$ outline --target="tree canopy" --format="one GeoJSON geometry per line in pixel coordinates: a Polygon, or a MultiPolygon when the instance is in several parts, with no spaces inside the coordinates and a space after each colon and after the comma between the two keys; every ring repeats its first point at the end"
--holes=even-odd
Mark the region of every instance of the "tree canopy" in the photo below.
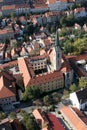
{"type": "Polygon", "coordinates": [[[71,92],[75,92],[77,90],[77,86],[74,84],[73,83],[70,87],[71,92]]]}
{"type": "Polygon", "coordinates": [[[25,102],[27,99],[36,99],[40,97],[41,93],[41,92],[38,86],[32,86],[30,87],[31,86],[27,87],[25,91],[22,96],[22,98],[25,102]]]}
{"type": "Polygon", "coordinates": [[[31,116],[33,115],[28,114],[30,113],[25,112],[24,111],[22,115],[23,119],[22,121],[24,126],[25,126],[26,130],[40,130],[39,126],[37,124],[34,119],[35,118],[31,116]]]}
{"type": "Polygon", "coordinates": [[[3,112],[0,111],[0,120],[4,119],[6,116],[3,112]]]}
{"type": "Polygon", "coordinates": [[[87,87],[87,79],[83,78],[85,77],[80,77],[82,78],[79,78],[79,86],[80,88],[84,88],[87,87]]]}

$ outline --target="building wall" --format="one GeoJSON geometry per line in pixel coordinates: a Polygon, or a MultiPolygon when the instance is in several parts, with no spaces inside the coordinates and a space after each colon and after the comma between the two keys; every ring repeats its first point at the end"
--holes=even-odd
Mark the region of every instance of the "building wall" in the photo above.
{"type": "Polygon", "coordinates": [[[79,18],[77,17],[86,17],[87,16],[87,12],[86,11],[82,11],[77,13],[76,12],[75,17],[79,18]]]}
{"type": "Polygon", "coordinates": [[[28,13],[30,12],[30,8],[16,8],[15,11],[16,14],[19,15],[23,13],[29,14],[28,13]]]}
{"type": "Polygon", "coordinates": [[[80,109],[83,109],[84,110],[86,106],[87,108],[87,102],[84,103],[80,105],[80,109]]]}
{"type": "Polygon", "coordinates": [[[8,33],[0,34],[0,39],[3,39],[7,37],[10,38],[14,38],[14,33],[12,32],[10,33],[6,32],[8,33]]]}
{"type": "Polygon", "coordinates": [[[39,110],[35,110],[34,109],[33,114],[38,123],[39,123],[41,127],[42,129],[43,124],[44,126],[45,121],[41,115],[38,111],[39,110]]]}
{"type": "Polygon", "coordinates": [[[32,62],[31,63],[33,67],[35,71],[36,70],[37,70],[46,68],[47,64],[46,59],[42,60],[37,61],[39,60],[32,62]]]}
{"type": "Polygon", "coordinates": [[[13,12],[15,11],[11,9],[9,10],[2,10],[2,15],[7,16],[11,14],[11,12],[13,12]]]}
{"type": "Polygon", "coordinates": [[[62,10],[67,9],[68,4],[69,5],[67,2],[63,2],[57,1],[53,4],[49,4],[48,7],[49,5],[49,10],[52,11],[58,11],[62,10]]]}
{"type": "Polygon", "coordinates": [[[7,109],[8,109],[9,105],[12,105],[12,103],[16,102],[16,97],[14,95],[13,97],[9,97],[1,99],[0,100],[0,106],[2,106],[2,108],[7,109]]]}
{"type": "Polygon", "coordinates": [[[64,80],[65,79],[61,78],[60,79],[52,81],[51,83],[51,81],[47,83],[44,83],[37,86],[39,86],[41,91],[43,92],[47,92],[51,91],[61,88],[65,87],[64,86],[64,80]]]}
{"type": "Polygon", "coordinates": [[[37,12],[41,12],[48,11],[48,8],[32,8],[31,11],[33,13],[37,12]]]}
{"type": "Polygon", "coordinates": [[[73,70],[70,71],[65,73],[64,72],[65,80],[65,87],[69,87],[73,81],[73,70]]]}
{"type": "Polygon", "coordinates": [[[74,106],[78,108],[79,109],[80,109],[80,105],[75,92],[70,94],[70,99],[73,105],[74,106]]]}

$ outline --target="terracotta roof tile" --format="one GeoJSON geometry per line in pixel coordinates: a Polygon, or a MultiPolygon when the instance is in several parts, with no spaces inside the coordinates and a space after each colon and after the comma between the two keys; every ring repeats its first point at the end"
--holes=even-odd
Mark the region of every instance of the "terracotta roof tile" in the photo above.
{"type": "Polygon", "coordinates": [[[48,54],[44,54],[44,55],[35,56],[28,58],[32,61],[35,60],[39,60],[44,59],[49,57],[49,55],[48,54]]]}
{"type": "Polygon", "coordinates": [[[2,10],[10,10],[15,9],[15,5],[4,5],[6,6],[2,6],[2,10]]]}
{"type": "Polygon", "coordinates": [[[0,91],[0,99],[5,98],[11,97],[16,95],[11,91],[11,90],[6,87],[2,87],[2,89],[0,91]]]}
{"type": "Polygon", "coordinates": [[[87,125],[87,119],[85,115],[78,109],[76,108],[72,108],[79,117],[79,119],[80,117],[82,121],[87,125]]]}
{"type": "Polygon", "coordinates": [[[63,80],[63,76],[62,72],[58,71],[55,71],[51,73],[42,74],[44,75],[39,75],[33,78],[31,78],[28,85],[38,85],[51,82],[55,80],[61,79],[62,78],[63,80]]]}
{"type": "Polygon", "coordinates": [[[0,69],[4,69],[8,67],[14,66],[18,64],[18,61],[16,60],[14,61],[13,61],[0,65],[0,69]]]}
{"type": "Polygon", "coordinates": [[[65,130],[63,126],[62,126],[60,122],[56,116],[52,114],[47,114],[48,118],[49,119],[51,128],[53,128],[53,130],[65,130]]]}
{"type": "Polygon", "coordinates": [[[60,110],[67,121],[72,125],[73,129],[80,130],[87,130],[87,126],[76,113],[73,109],[67,106],[65,106],[60,109],[60,110]]]}
{"type": "Polygon", "coordinates": [[[87,60],[87,54],[82,54],[84,55],[74,56],[69,56],[65,57],[70,61],[70,63],[73,68],[75,72],[76,70],[76,74],[77,73],[79,77],[86,76],[87,76],[87,74],[84,70],[83,72],[83,68],[82,70],[78,65],[75,64],[76,61],[85,60],[87,60]]]}

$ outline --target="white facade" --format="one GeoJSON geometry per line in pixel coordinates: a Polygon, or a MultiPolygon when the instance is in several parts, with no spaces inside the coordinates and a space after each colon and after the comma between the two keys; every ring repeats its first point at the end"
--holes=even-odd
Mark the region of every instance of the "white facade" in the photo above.
{"type": "Polygon", "coordinates": [[[80,111],[80,109],[84,110],[87,105],[87,101],[83,103],[82,104],[80,100],[79,102],[77,95],[76,94],[76,92],[70,94],[70,99],[74,107],[77,107],[80,111]]]}
{"type": "Polygon", "coordinates": [[[75,92],[71,93],[69,98],[70,98],[71,101],[73,106],[78,108],[79,109],[80,109],[80,105],[79,101],[75,92]]]}

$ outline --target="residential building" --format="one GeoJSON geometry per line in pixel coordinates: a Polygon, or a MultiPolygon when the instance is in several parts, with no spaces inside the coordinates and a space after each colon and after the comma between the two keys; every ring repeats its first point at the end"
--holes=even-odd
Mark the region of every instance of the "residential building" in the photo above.
{"type": "Polygon", "coordinates": [[[79,8],[76,8],[74,11],[74,16],[78,18],[85,17],[87,16],[87,12],[85,8],[83,7],[79,8]]]}
{"type": "Polygon", "coordinates": [[[1,121],[0,122],[0,130],[23,130],[22,127],[22,126],[18,119],[10,119],[6,118],[1,121]]]}
{"type": "Polygon", "coordinates": [[[80,111],[76,108],[73,107],[73,108],[67,106],[63,106],[65,107],[60,108],[60,111],[63,117],[64,121],[66,121],[71,128],[71,129],[78,130],[87,130],[87,119],[85,115],[80,111]]]}
{"type": "Polygon", "coordinates": [[[13,32],[12,28],[8,28],[0,30],[0,39],[10,38],[10,39],[14,38],[14,30],[13,32]]]}
{"type": "Polygon", "coordinates": [[[16,103],[16,92],[15,83],[15,79],[12,75],[7,72],[3,70],[1,70],[0,73],[0,106],[5,110],[9,110],[14,108],[13,104],[14,104],[15,101],[16,103]]]}
{"type": "MultiPolygon", "coordinates": [[[[68,7],[69,3],[66,0],[56,1],[55,0],[53,1],[51,0],[51,2],[48,2],[48,6],[50,11],[61,11],[61,10],[64,10],[67,9],[67,7],[68,7]]],[[[50,1],[50,0],[49,0],[50,1]]]]}
{"type": "Polygon", "coordinates": [[[0,130],[12,130],[12,128],[8,118],[5,119],[1,121],[0,122],[0,130]]]}
{"type": "Polygon", "coordinates": [[[67,56],[67,59],[70,63],[74,71],[78,78],[81,77],[87,77],[87,54],[86,53],[78,56],[67,56]]]}
{"type": "Polygon", "coordinates": [[[45,112],[40,109],[35,109],[33,112],[33,114],[41,129],[44,130],[52,130],[50,129],[55,130],[61,129],[59,130],[65,130],[63,126],[61,124],[57,117],[55,115],[48,113],[45,112]]]}
{"type": "Polygon", "coordinates": [[[85,109],[87,106],[87,93],[86,95],[87,91],[87,88],[83,88],[85,89],[82,89],[76,92],[71,93],[70,95],[70,99],[74,107],[76,107],[80,110],[85,110],[85,109]]]}
{"type": "Polygon", "coordinates": [[[2,15],[7,16],[11,14],[12,11],[13,13],[15,9],[15,5],[14,4],[12,5],[5,5],[1,7],[2,15]]]}

